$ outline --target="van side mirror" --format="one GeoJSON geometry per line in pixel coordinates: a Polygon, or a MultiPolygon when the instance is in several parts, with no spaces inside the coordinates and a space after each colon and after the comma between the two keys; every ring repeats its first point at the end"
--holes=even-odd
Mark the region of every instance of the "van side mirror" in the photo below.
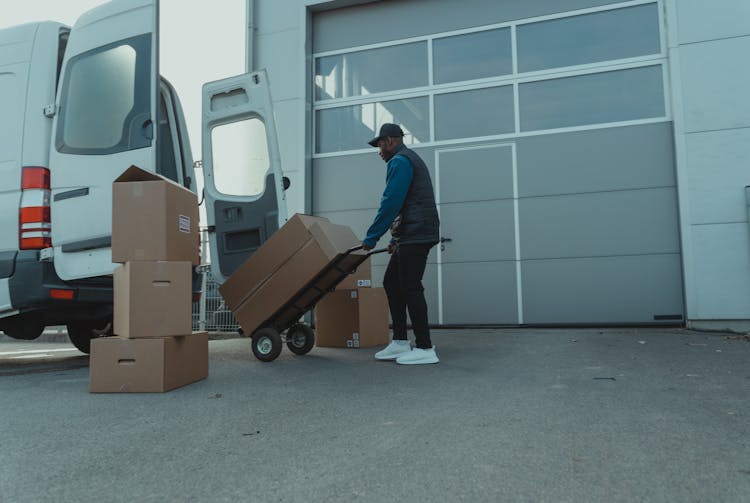
{"type": "Polygon", "coordinates": [[[283,176],[282,179],[282,186],[284,191],[285,191],[289,188],[291,184],[290,180],[287,176],[283,176]]]}

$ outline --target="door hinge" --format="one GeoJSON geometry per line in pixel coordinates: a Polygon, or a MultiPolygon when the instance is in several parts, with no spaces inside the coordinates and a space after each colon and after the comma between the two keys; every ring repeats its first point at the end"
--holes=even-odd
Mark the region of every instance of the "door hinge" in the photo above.
{"type": "Polygon", "coordinates": [[[39,251],[39,261],[43,261],[48,262],[53,261],[54,255],[54,248],[50,247],[51,248],[45,248],[39,251]]]}
{"type": "Polygon", "coordinates": [[[57,111],[57,106],[53,104],[52,105],[48,105],[43,108],[43,112],[45,117],[52,118],[56,115],[57,111]]]}

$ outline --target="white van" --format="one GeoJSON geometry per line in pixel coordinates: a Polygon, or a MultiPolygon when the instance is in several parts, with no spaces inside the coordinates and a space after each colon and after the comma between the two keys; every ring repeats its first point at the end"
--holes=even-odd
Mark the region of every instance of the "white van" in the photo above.
{"type": "MultiPolygon", "coordinates": [[[[155,0],[114,0],[83,14],[72,28],[53,22],[34,23],[0,30],[0,242],[0,330],[17,339],[35,339],[46,326],[67,325],[70,341],[87,353],[91,337],[106,333],[111,325],[113,298],[111,248],[112,181],[131,164],[178,181],[195,192],[196,184],[190,145],[179,100],[172,86],[158,72],[158,14],[155,0]]],[[[203,85],[203,139],[206,214],[213,276],[221,281],[287,219],[275,129],[265,73],[261,71],[203,85]],[[217,189],[216,181],[228,178],[214,162],[212,141],[220,129],[249,122],[262,125],[266,133],[265,171],[255,173],[262,178],[261,190],[251,194],[217,189]]],[[[243,166],[244,159],[237,159],[233,170],[243,166]]]]}

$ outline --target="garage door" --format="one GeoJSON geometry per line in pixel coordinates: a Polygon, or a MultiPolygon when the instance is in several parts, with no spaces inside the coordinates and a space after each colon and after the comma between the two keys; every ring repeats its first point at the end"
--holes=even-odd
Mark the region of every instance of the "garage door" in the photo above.
{"type": "MultiPolygon", "coordinates": [[[[667,93],[666,51],[660,17],[660,1],[624,5],[605,1],[466,2],[457,10],[453,2],[431,1],[429,11],[419,1],[381,2],[320,13],[313,17],[314,94],[312,198],[313,212],[351,226],[362,236],[376,213],[386,171],[376,152],[365,144],[383,122],[399,122],[406,132],[405,142],[427,160],[436,190],[444,242],[430,253],[425,279],[431,322],[447,325],[663,324],[683,321],[683,302],[672,124],[667,93]]],[[[382,278],[386,259],[380,256],[374,266],[375,282],[382,278]]]]}

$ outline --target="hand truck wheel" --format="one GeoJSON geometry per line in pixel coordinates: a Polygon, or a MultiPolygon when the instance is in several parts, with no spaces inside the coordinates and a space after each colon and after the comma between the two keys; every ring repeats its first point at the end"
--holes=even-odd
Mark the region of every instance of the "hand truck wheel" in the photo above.
{"type": "Polygon", "coordinates": [[[314,331],[307,325],[299,322],[288,329],[286,339],[286,343],[289,350],[298,355],[303,355],[309,352],[315,345],[315,340],[314,331]]]}
{"type": "Polygon", "coordinates": [[[252,351],[256,358],[262,361],[267,362],[275,360],[280,354],[282,347],[282,342],[281,337],[277,330],[271,327],[263,327],[252,334],[252,351]]]}

